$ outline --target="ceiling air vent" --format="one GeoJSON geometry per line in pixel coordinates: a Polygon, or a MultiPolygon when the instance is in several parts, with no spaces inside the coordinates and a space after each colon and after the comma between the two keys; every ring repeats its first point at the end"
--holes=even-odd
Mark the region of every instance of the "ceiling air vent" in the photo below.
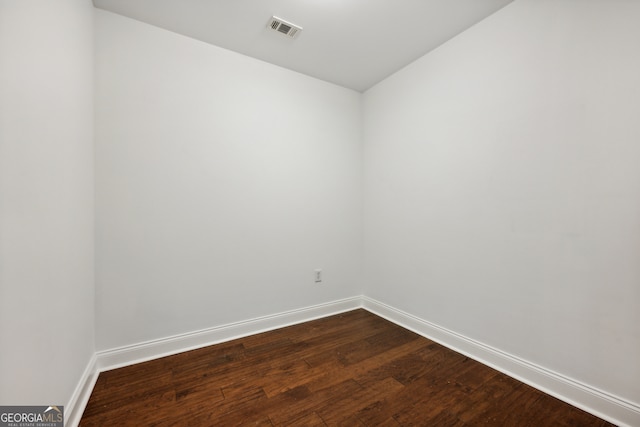
{"type": "Polygon", "coordinates": [[[287,36],[291,38],[296,38],[301,31],[302,31],[302,27],[296,25],[274,16],[269,20],[267,27],[271,29],[287,36]]]}

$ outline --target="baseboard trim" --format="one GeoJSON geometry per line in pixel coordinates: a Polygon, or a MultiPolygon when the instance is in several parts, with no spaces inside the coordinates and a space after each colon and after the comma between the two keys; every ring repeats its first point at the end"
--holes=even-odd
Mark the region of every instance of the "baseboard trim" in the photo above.
{"type": "Polygon", "coordinates": [[[640,405],[633,403],[557,373],[459,334],[363,295],[362,300],[363,308],[398,325],[410,330],[493,368],[546,393],[608,421],[620,426],[640,426],[640,405]]]}
{"type": "Polygon", "coordinates": [[[98,376],[97,365],[97,356],[94,354],[87,365],[69,401],[65,407],[65,426],[70,427],[77,427],[90,397],[98,376]]]}
{"type": "Polygon", "coordinates": [[[360,308],[364,309],[480,362],[559,399],[622,427],[640,426],[640,405],[572,379],[462,335],[366,296],[357,296],[326,303],[177,335],[99,352],[91,359],[65,410],[66,426],[77,427],[100,372],[118,368],[248,336],[360,308]]]}
{"type": "Polygon", "coordinates": [[[128,346],[97,352],[97,370],[100,372],[155,359],[219,343],[308,321],[348,311],[362,307],[362,296],[357,296],[344,299],[252,319],[158,339],[128,346]]]}

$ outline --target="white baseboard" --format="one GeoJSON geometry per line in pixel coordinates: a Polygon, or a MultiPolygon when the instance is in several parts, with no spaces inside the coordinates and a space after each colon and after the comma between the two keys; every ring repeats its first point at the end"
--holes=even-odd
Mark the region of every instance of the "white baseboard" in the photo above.
{"type": "Polygon", "coordinates": [[[68,403],[64,408],[65,426],[70,427],[77,427],[93,390],[96,381],[98,376],[97,367],[97,356],[94,354],[87,365],[68,403]]]}
{"type": "Polygon", "coordinates": [[[601,418],[620,426],[640,426],[640,405],[628,401],[539,366],[469,338],[365,296],[359,296],[219,326],[109,350],[97,352],[88,365],[65,411],[66,426],[77,427],[91,393],[99,372],[105,371],[231,340],[292,325],[360,308],[364,309],[482,363],[601,418]]]}
{"type": "Polygon", "coordinates": [[[177,335],[109,350],[97,352],[97,370],[101,372],[199,348],[300,323],[332,315],[362,307],[362,297],[358,296],[267,316],[266,316],[177,335]]]}
{"type": "Polygon", "coordinates": [[[620,426],[640,426],[640,405],[630,402],[536,365],[532,363],[461,335],[370,298],[362,296],[362,305],[365,309],[398,325],[410,330],[493,368],[546,393],[608,421],[620,426]]]}

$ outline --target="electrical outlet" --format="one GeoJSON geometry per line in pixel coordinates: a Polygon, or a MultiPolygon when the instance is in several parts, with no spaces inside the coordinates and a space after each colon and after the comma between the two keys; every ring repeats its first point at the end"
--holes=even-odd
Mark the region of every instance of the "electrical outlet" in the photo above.
{"type": "Polygon", "coordinates": [[[322,271],[321,269],[317,269],[314,271],[314,275],[315,279],[314,278],[315,283],[319,283],[322,282],[322,271]]]}

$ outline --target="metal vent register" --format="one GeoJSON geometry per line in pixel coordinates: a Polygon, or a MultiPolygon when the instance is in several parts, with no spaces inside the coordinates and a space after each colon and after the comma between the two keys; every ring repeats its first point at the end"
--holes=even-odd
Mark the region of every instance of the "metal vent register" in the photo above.
{"type": "Polygon", "coordinates": [[[287,36],[291,38],[296,38],[302,30],[302,27],[299,26],[286,21],[280,18],[273,16],[269,21],[267,27],[271,29],[287,36]]]}

